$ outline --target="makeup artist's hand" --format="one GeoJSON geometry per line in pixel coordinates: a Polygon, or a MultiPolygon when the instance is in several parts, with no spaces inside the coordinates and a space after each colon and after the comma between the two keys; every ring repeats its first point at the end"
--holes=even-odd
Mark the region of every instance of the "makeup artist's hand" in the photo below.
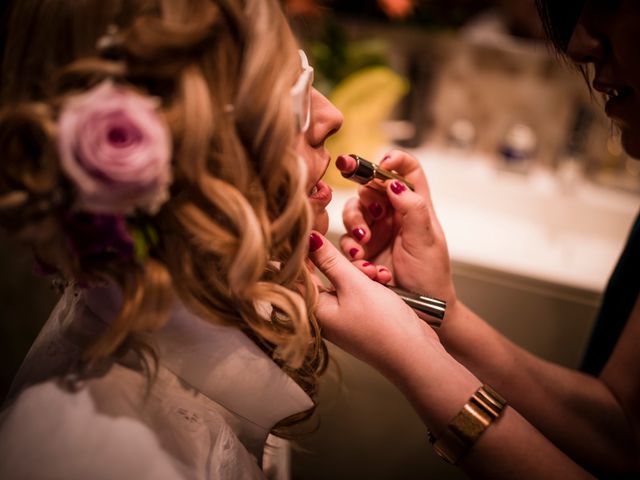
{"type": "MultiPolygon", "coordinates": [[[[438,297],[452,304],[456,299],[451,274],[450,260],[445,238],[432,204],[427,180],[417,159],[405,151],[393,150],[386,155],[379,165],[385,169],[396,171],[415,186],[415,193],[398,181],[388,181],[385,193],[364,186],[359,189],[359,197],[351,199],[345,206],[343,213],[343,222],[349,234],[342,237],[340,244],[342,250],[362,270],[363,258],[375,263],[368,266],[370,277],[385,283],[394,277],[395,283],[409,290],[438,297]],[[392,272],[385,272],[380,265],[387,265],[392,272]],[[376,275],[370,275],[372,269],[376,270],[376,275]]],[[[342,171],[351,171],[353,159],[347,156],[339,156],[335,165],[342,171]]]]}
{"type": "Polygon", "coordinates": [[[402,369],[409,368],[413,352],[429,347],[435,348],[439,351],[443,350],[435,332],[424,322],[394,293],[379,283],[372,280],[344,257],[338,249],[317,232],[312,232],[310,239],[310,259],[332,284],[333,290],[320,292],[316,315],[321,326],[323,336],[343,349],[387,375],[398,375],[402,369]]]}

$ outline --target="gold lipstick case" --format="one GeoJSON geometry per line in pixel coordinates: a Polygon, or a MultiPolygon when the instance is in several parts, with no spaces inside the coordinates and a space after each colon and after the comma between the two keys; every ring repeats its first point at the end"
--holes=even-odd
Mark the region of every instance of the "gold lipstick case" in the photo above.
{"type": "Polygon", "coordinates": [[[356,160],[356,168],[349,174],[342,172],[342,176],[359,184],[378,189],[385,190],[384,183],[389,180],[396,180],[401,182],[414,192],[414,185],[401,176],[391,171],[386,170],[375,164],[355,154],[349,154],[349,156],[356,160]]]}
{"type": "Polygon", "coordinates": [[[446,311],[446,302],[441,300],[423,295],[410,292],[395,286],[386,286],[391,290],[397,294],[402,300],[414,310],[419,317],[433,327],[436,328],[440,327],[446,311]]]}

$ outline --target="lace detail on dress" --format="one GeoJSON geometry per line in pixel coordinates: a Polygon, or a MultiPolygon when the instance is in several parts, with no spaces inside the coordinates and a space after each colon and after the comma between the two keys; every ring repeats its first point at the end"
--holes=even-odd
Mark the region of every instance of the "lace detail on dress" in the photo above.
{"type": "Polygon", "coordinates": [[[80,295],[76,288],[68,287],[64,292],[30,349],[12,383],[7,400],[7,404],[27,387],[67,373],[78,360],[81,353],[79,346],[67,338],[64,333],[74,320],[79,303],[80,295]]]}

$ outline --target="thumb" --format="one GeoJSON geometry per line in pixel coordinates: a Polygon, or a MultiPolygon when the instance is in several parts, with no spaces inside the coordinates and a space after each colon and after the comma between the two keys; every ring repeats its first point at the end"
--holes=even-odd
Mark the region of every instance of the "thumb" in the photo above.
{"type": "Polygon", "coordinates": [[[389,200],[395,211],[400,214],[401,218],[400,223],[403,233],[403,238],[411,244],[418,247],[431,238],[432,234],[433,212],[429,201],[423,196],[410,190],[401,182],[395,180],[388,183],[386,187],[389,200]]]}
{"type": "Polygon", "coordinates": [[[336,247],[318,232],[312,231],[309,237],[309,258],[314,264],[327,278],[332,283],[338,294],[347,287],[351,288],[356,283],[367,277],[354,266],[350,261],[346,259],[336,247]]]}

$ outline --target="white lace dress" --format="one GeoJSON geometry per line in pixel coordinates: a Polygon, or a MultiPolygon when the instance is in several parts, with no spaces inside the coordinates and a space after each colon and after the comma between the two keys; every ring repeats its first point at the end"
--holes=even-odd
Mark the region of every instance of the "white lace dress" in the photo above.
{"type": "Polygon", "coordinates": [[[118,310],[119,294],[113,287],[84,291],[67,290],[31,349],[12,386],[14,400],[0,416],[0,479],[227,479],[288,478],[287,443],[268,435],[273,426],[282,419],[310,408],[312,400],[252,342],[237,329],[207,324],[177,303],[167,325],[147,338],[158,353],[160,364],[156,381],[150,384],[139,370],[124,363],[113,364],[103,375],[74,383],[75,389],[68,389],[68,375],[79,358],[83,338],[101,331],[118,310]]]}

